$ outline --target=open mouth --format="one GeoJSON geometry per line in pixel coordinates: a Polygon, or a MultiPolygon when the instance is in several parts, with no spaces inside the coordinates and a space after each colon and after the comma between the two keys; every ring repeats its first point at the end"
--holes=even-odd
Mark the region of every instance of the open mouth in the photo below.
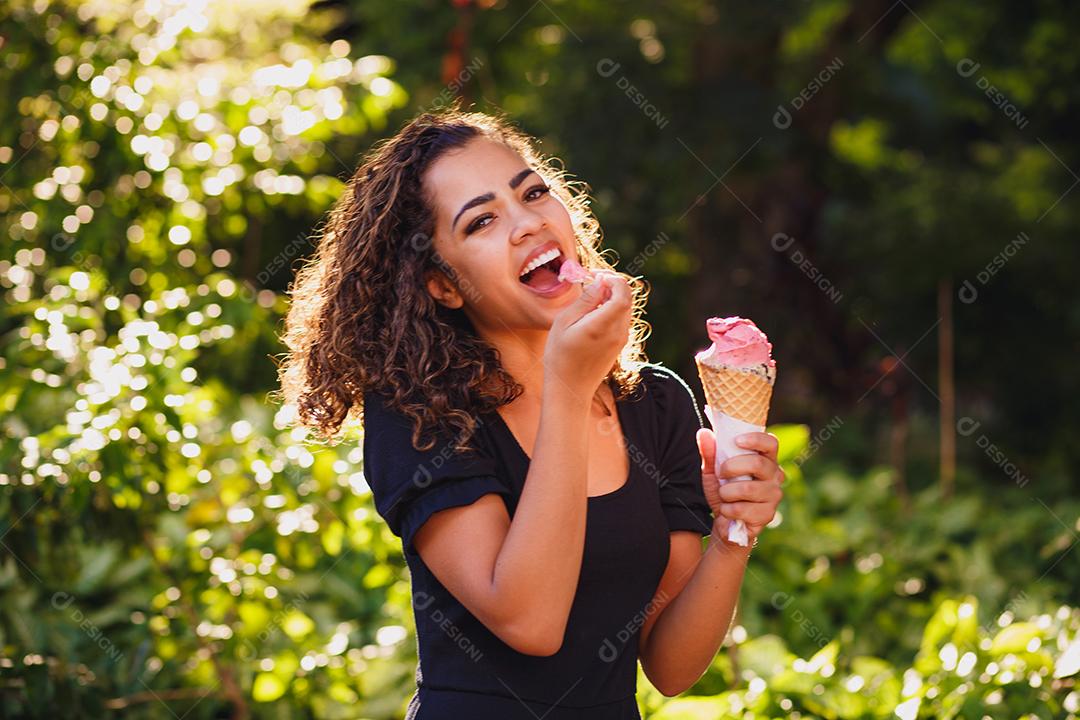
{"type": "Polygon", "coordinates": [[[543,259],[546,255],[553,254],[554,256],[550,259],[532,268],[519,276],[519,281],[538,291],[550,290],[560,284],[558,274],[564,260],[561,250],[554,249],[536,259],[543,259]]]}

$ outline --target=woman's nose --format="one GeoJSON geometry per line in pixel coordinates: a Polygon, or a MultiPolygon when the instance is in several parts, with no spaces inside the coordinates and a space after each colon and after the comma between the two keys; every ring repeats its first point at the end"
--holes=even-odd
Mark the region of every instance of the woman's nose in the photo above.
{"type": "Polygon", "coordinates": [[[515,242],[519,242],[525,236],[539,232],[546,224],[546,219],[542,214],[532,209],[525,207],[518,207],[513,216],[513,238],[515,242]]]}

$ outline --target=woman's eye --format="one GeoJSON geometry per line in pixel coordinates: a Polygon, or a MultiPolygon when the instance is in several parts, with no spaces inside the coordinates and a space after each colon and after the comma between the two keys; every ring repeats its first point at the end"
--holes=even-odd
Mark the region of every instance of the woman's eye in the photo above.
{"type": "Polygon", "coordinates": [[[526,194],[526,199],[530,198],[531,195],[533,200],[534,199],[539,196],[546,193],[550,192],[550,188],[546,185],[538,185],[530,189],[526,194]],[[537,193],[537,195],[533,197],[533,193],[537,193]]]}
{"type": "MultiPolygon", "coordinates": [[[[470,234],[486,226],[489,223],[483,222],[494,217],[490,214],[485,214],[478,217],[466,226],[465,231],[466,235],[470,234]]],[[[542,184],[533,187],[528,190],[525,197],[528,200],[532,200],[537,199],[541,196],[550,192],[550,187],[542,184]]]]}
{"type": "Polygon", "coordinates": [[[470,234],[477,230],[478,230],[487,225],[480,222],[491,218],[491,214],[486,214],[480,216],[472,221],[466,228],[466,234],[470,234]]]}

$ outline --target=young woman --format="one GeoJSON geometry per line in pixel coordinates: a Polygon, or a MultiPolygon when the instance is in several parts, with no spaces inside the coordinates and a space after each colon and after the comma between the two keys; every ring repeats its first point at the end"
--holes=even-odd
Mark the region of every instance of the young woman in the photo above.
{"type": "Polygon", "coordinates": [[[687,384],[672,370],[643,360],[645,283],[615,271],[599,252],[600,232],[584,192],[535,151],[534,142],[501,117],[452,109],[417,117],[367,156],[329,216],[316,255],[295,280],[285,338],[291,352],[282,369],[283,390],[301,421],[329,439],[352,417],[364,421],[364,470],[379,513],[401,540],[411,576],[419,661],[407,719],[639,719],[635,696],[638,659],[653,685],[670,697],[688,689],[708,667],[728,631],[750,550],[724,541],[728,518],[743,518],[752,538],[772,519],[781,496],[776,437],[764,432],[742,436],[753,453],[733,458],[722,467],[724,477],[751,474],[753,479],[719,485],[713,471],[715,444],[687,384]],[[600,277],[585,288],[557,280],[561,263],[571,257],[600,277]]]}

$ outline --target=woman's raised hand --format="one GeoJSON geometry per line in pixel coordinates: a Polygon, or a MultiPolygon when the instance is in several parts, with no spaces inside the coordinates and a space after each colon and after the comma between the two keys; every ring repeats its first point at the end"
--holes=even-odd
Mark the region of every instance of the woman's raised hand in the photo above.
{"type": "Polygon", "coordinates": [[[554,373],[554,379],[585,398],[591,398],[618,358],[619,354],[628,341],[632,315],[632,293],[626,280],[617,273],[607,270],[596,270],[596,280],[588,285],[575,300],[555,316],[545,349],[545,373],[554,373]]]}

